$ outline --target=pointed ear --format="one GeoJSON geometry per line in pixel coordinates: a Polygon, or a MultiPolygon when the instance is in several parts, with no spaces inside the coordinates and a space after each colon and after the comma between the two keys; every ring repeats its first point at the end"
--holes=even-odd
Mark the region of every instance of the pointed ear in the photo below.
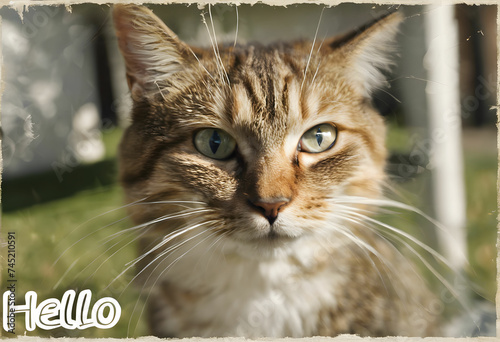
{"type": "Polygon", "coordinates": [[[392,58],[396,50],[394,42],[397,34],[399,25],[403,20],[403,15],[399,12],[391,12],[386,15],[375,20],[351,32],[336,38],[329,42],[328,48],[333,50],[334,58],[346,67],[346,77],[359,89],[363,96],[370,97],[373,90],[382,86],[387,86],[387,82],[383,74],[384,71],[387,71],[395,64],[392,58]]]}
{"type": "Polygon", "coordinates": [[[193,56],[188,46],[178,39],[176,35],[150,10],[145,7],[134,5],[113,5],[113,18],[119,47],[125,59],[127,80],[133,100],[137,101],[150,93],[158,91],[159,84],[163,86],[170,83],[169,78],[185,68],[193,56]]]}

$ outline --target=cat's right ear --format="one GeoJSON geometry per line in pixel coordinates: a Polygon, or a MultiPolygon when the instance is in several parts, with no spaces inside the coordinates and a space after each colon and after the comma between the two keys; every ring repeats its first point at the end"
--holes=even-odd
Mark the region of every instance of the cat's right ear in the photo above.
{"type": "Polygon", "coordinates": [[[390,10],[384,15],[372,21],[367,24],[339,37],[335,37],[325,45],[325,49],[333,62],[344,66],[344,71],[351,83],[360,93],[369,98],[373,90],[387,85],[383,71],[390,71],[390,67],[394,65],[392,58],[395,52],[395,39],[398,32],[398,28],[404,18],[401,12],[394,10],[390,10]]]}
{"type": "Polygon", "coordinates": [[[113,19],[119,47],[125,59],[127,81],[133,100],[138,101],[153,92],[161,91],[160,87],[164,88],[171,76],[184,69],[186,65],[193,56],[189,47],[181,41],[177,37],[151,10],[143,6],[118,4],[113,6],[113,19]]]}

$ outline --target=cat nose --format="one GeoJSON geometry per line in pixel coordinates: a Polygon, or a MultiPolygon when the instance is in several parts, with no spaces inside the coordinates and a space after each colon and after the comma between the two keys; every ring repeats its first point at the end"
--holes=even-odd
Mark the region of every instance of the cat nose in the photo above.
{"type": "Polygon", "coordinates": [[[259,208],[259,209],[263,215],[267,218],[270,224],[273,224],[277,218],[278,214],[289,202],[289,200],[281,200],[281,199],[277,201],[268,201],[258,200],[252,203],[255,207],[259,208]]]}

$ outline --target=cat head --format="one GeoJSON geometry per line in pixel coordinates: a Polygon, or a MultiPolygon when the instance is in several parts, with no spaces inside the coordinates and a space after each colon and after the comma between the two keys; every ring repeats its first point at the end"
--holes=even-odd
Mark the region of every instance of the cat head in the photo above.
{"type": "MultiPolygon", "coordinates": [[[[132,123],[124,135],[120,149],[122,183],[130,201],[145,200],[156,205],[131,207],[132,216],[138,222],[146,222],[179,210],[184,202],[205,209],[198,219],[213,222],[219,231],[234,241],[261,244],[265,241],[275,244],[312,234],[332,218],[335,207],[331,200],[339,196],[377,197],[381,194],[386,156],[384,121],[371,105],[370,94],[385,83],[382,71],[390,66],[391,46],[402,16],[392,13],[348,34],[317,42],[298,41],[267,46],[213,46],[207,49],[195,48],[184,43],[147,8],[133,5],[115,5],[113,15],[120,49],[125,59],[127,79],[133,101],[132,123]]],[[[168,231],[186,224],[186,219],[179,217],[174,225],[171,221],[162,228],[168,231]]]]}

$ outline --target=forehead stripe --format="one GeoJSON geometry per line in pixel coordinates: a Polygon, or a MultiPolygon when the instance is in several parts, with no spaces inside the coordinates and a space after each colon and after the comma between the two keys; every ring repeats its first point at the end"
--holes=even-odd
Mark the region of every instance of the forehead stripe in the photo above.
{"type": "Polygon", "coordinates": [[[262,93],[260,94],[257,90],[258,84],[255,84],[258,78],[251,76],[247,74],[243,79],[243,85],[246,91],[248,97],[252,104],[252,109],[253,107],[254,112],[260,112],[263,107],[265,108],[265,97],[259,97],[259,95],[263,95],[262,93]]]}

